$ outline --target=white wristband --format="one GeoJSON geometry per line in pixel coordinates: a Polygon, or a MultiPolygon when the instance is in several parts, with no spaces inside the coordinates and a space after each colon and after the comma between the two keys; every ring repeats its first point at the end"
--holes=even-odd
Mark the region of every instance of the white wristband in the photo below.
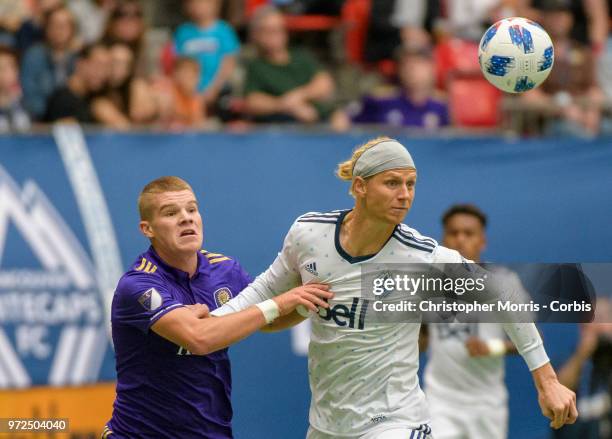
{"type": "Polygon", "coordinates": [[[504,340],[500,339],[493,339],[491,340],[486,341],[486,344],[489,350],[489,355],[492,356],[504,356],[507,350],[506,345],[504,340]]]}
{"type": "Polygon", "coordinates": [[[273,299],[269,299],[265,301],[254,305],[259,308],[263,314],[267,324],[272,323],[275,319],[279,317],[280,313],[279,307],[273,299]]]}

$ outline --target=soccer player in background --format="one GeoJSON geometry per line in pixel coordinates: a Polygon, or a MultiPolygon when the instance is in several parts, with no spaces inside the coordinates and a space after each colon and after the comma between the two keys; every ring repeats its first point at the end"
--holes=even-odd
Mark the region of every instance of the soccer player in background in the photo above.
{"type": "Polygon", "coordinates": [[[592,323],[584,323],[579,325],[579,335],[575,349],[570,357],[559,369],[559,381],[577,393],[577,404],[580,408],[582,414],[576,423],[561,430],[552,432],[551,439],[612,439],[612,324],[610,319],[612,315],[612,305],[610,297],[599,296],[597,300],[597,305],[594,318],[592,323]]]}
{"type": "MultiPolygon", "coordinates": [[[[420,342],[421,348],[428,344],[428,359],[424,376],[424,388],[428,401],[436,439],[506,439],[508,426],[508,397],[504,379],[504,355],[518,353],[512,342],[506,339],[502,325],[495,323],[467,323],[451,322],[422,325],[420,342]]],[[[487,217],[478,207],[467,204],[459,204],[450,207],[442,216],[443,234],[443,245],[457,251],[464,257],[475,262],[480,262],[482,253],[486,246],[486,235],[487,217]]]]}
{"type": "Polygon", "coordinates": [[[162,177],[147,184],[139,196],[140,230],[151,242],[149,249],[139,256],[119,282],[112,301],[112,335],[116,354],[117,386],[113,414],[103,433],[102,438],[191,438],[232,439],[231,420],[232,416],[230,364],[226,347],[270,323],[278,316],[287,314],[300,304],[316,309],[314,305],[327,306],[320,298],[331,298],[326,286],[311,285],[294,289],[271,300],[224,318],[204,319],[210,309],[217,308],[248,285],[251,279],[235,259],[219,254],[201,250],[203,240],[202,223],[196,198],[190,185],[178,177],[162,177]]]}
{"type": "MultiPolygon", "coordinates": [[[[351,193],[355,199],[354,209],[301,215],[294,223],[286,236],[282,250],[271,266],[239,295],[211,314],[226,315],[251,307],[289,288],[312,282],[329,284],[334,295],[329,308],[312,315],[312,332],[309,350],[309,377],[312,394],[307,439],[335,439],[340,437],[368,439],[423,439],[432,437],[426,400],[417,380],[419,324],[373,324],[361,291],[361,269],[363,263],[461,263],[465,261],[458,252],[442,246],[402,223],[413,202],[417,174],[413,160],[403,145],[392,139],[384,137],[370,141],[356,150],[351,158],[338,166],[338,177],[351,182],[351,193]]],[[[532,372],[542,410],[555,428],[574,422],[577,416],[574,393],[560,384],[550,363],[535,325],[504,324],[504,328],[514,342],[532,372]]]]}

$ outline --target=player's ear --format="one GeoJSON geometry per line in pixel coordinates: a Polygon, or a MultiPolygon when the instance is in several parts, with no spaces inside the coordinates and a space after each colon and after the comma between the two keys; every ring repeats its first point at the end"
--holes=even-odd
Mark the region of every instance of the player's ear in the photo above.
{"type": "Polygon", "coordinates": [[[357,197],[363,196],[367,193],[366,186],[366,180],[361,177],[356,177],[353,179],[352,186],[352,193],[357,197]]]}
{"type": "Polygon", "coordinates": [[[145,220],[141,220],[143,221],[140,221],[139,226],[141,233],[146,237],[150,239],[154,237],[154,234],[151,226],[149,222],[145,220]]]}

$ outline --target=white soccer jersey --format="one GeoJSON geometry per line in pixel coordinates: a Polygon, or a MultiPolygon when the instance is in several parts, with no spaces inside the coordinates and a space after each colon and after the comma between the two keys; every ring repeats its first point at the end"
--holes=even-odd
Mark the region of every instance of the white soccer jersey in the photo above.
{"type": "Polygon", "coordinates": [[[424,376],[425,392],[430,399],[438,404],[444,404],[468,408],[465,410],[473,410],[478,407],[485,407],[489,410],[493,407],[498,407],[507,403],[507,392],[504,380],[504,356],[470,357],[465,344],[469,337],[476,337],[485,341],[496,339],[505,340],[504,330],[501,324],[493,323],[438,323],[428,325],[429,341],[429,354],[424,376]]]}
{"type": "MultiPolygon", "coordinates": [[[[239,295],[211,314],[221,315],[241,310],[305,283],[318,282],[329,284],[334,295],[329,308],[312,317],[312,332],[309,350],[309,378],[312,395],[309,419],[315,429],[337,437],[361,435],[382,424],[418,427],[430,421],[424,395],[420,388],[417,375],[419,324],[372,324],[361,299],[361,264],[366,263],[461,263],[462,259],[458,252],[439,246],[435,240],[425,237],[406,225],[398,225],[389,240],[376,255],[353,258],[340,245],[340,226],[349,210],[326,213],[309,213],[299,217],[288,232],[281,252],[270,267],[239,295]]],[[[512,325],[504,325],[532,369],[548,361],[535,326],[512,332],[512,325]]]]}

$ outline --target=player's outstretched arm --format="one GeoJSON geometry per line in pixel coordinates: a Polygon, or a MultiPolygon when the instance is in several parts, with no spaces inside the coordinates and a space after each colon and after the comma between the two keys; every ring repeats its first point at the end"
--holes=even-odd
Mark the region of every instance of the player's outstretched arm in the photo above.
{"type": "Polygon", "coordinates": [[[280,317],[272,323],[263,327],[261,330],[263,332],[276,332],[288,329],[299,324],[303,322],[307,318],[300,315],[297,311],[293,311],[293,312],[285,316],[280,317]]]}
{"type": "Polygon", "coordinates": [[[506,332],[526,362],[532,374],[538,394],[538,400],[543,414],[551,420],[551,427],[557,429],[566,424],[574,423],[578,415],[575,393],[566,387],[559,383],[557,376],[551,365],[539,333],[534,323],[508,323],[503,325],[506,332]]]}
{"type": "Polygon", "coordinates": [[[559,429],[566,424],[572,424],[576,421],[578,414],[576,403],[576,396],[574,392],[560,383],[553,368],[549,362],[539,368],[532,371],[533,378],[538,392],[538,401],[542,411],[543,415],[551,419],[550,426],[555,429],[559,429]]]}
{"type": "Polygon", "coordinates": [[[293,253],[292,236],[292,227],[285,238],[282,250],[265,272],[261,274],[250,284],[236,296],[219,308],[210,313],[215,316],[220,316],[246,309],[251,306],[272,298],[283,292],[289,291],[302,283],[293,253]]]}
{"type": "Polygon", "coordinates": [[[151,327],[154,332],[178,345],[188,349],[192,354],[203,355],[222,349],[241,340],[256,331],[269,324],[279,316],[285,316],[293,312],[297,306],[301,305],[316,311],[317,306],[328,307],[326,299],[330,299],[332,295],[327,286],[318,284],[311,284],[298,287],[256,306],[252,306],[242,311],[216,318],[201,318],[192,310],[184,307],[180,307],[168,312],[156,321],[151,327]]]}

